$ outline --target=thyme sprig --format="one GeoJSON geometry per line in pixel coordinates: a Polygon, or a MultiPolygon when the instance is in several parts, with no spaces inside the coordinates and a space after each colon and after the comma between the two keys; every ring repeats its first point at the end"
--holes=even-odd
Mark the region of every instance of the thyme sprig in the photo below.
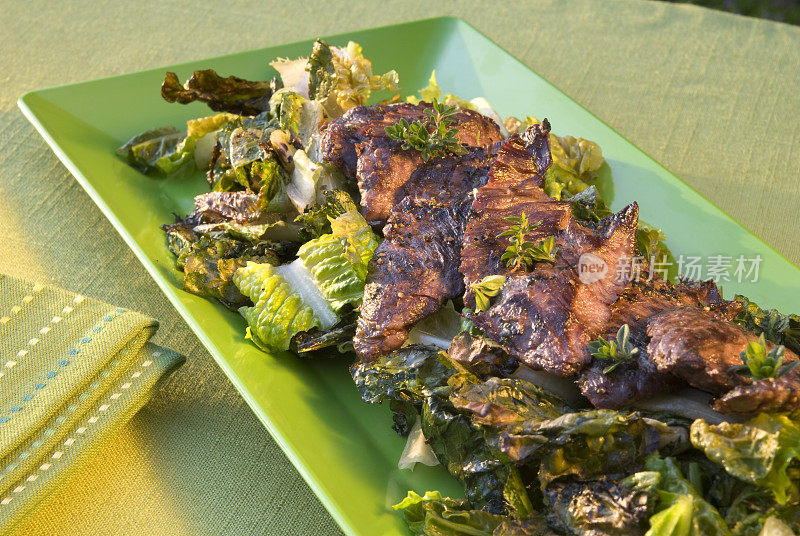
{"type": "Polygon", "coordinates": [[[466,149],[462,146],[457,136],[458,129],[450,126],[454,123],[452,116],[459,110],[454,106],[448,106],[439,102],[434,97],[431,107],[424,110],[425,117],[424,121],[417,120],[410,123],[405,119],[400,119],[396,124],[385,127],[386,134],[392,139],[402,141],[402,149],[408,149],[412,148],[421,152],[422,160],[427,161],[433,158],[447,154],[462,155],[466,153],[466,149]]]}
{"type": "Polygon", "coordinates": [[[536,262],[555,262],[554,237],[550,236],[536,244],[525,240],[526,235],[540,226],[542,222],[530,223],[527,216],[523,210],[520,217],[510,217],[504,218],[513,224],[508,230],[501,233],[497,237],[509,237],[509,245],[501,257],[508,267],[515,271],[529,268],[536,262]]]}
{"type": "Polygon", "coordinates": [[[588,350],[590,354],[596,358],[613,361],[603,369],[603,374],[609,374],[624,363],[631,361],[638,354],[639,349],[629,342],[630,332],[630,328],[628,324],[623,324],[619,329],[615,338],[607,341],[600,335],[597,340],[591,341],[588,345],[588,350]]]}
{"type": "Polygon", "coordinates": [[[743,364],[730,367],[729,372],[731,372],[749,376],[756,380],[774,378],[780,378],[794,369],[800,362],[798,360],[783,366],[783,359],[785,352],[785,347],[781,345],[777,345],[767,350],[766,342],[763,333],[759,337],[758,341],[748,343],[744,351],[739,354],[743,364]]]}

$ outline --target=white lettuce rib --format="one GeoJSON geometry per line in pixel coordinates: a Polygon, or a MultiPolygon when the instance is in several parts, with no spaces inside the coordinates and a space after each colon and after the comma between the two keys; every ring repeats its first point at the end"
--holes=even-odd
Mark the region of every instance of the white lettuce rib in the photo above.
{"type": "Polygon", "coordinates": [[[337,323],[339,318],[327,300],[316,286],[310,273],[304,265],[301,259],[298,259],[289,264],[280,266],[276,268],[276,272],[282,275],[289,284],[301,297],[306,304],[313,309],[314,312],[320,320],[322,329],[328,329],[337,323]]]}

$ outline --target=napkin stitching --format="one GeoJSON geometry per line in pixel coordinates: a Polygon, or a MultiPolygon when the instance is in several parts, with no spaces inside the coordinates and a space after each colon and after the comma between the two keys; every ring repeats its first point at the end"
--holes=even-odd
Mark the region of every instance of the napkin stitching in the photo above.
{"type": "MultiPolygon", "coordinates": [[[[13,494],[18,494],[25,490],[27,486],[24,482],[32,483],[36,481],[41,475],[47,471],[59,460],[63,457],[65,450],[77,442],[76,436],[81,436],[94,424],[100,420],[100,414],[104,414],[110,407],[113,402],[122,396],[122,391],[126,391],[132,386],[133,382],[129,381],[124,383],[99,406],[92,416],[87,419],[85,424],[78,428],[63,441],[61,446],[57,447],[50,457],[53,462],[47,461],[41,464],[37,469],[33,471],[24,479],[23,483],[14,488],[7,496],[0,501],[0,509],[13,501],[13,494]]],[[[134,381],[141,376],[142,370],[152,365],[153,361],[150,358],[141,363],[138,370],[132,373],[131,378],[134,381]]],[[[157,357],[161,355],[161,351],[156,351],[152,353],[152,357],[157,357]]]]}
{"type": "MultiPolygon", "coordinates": [[[[36,345],[41,339],[34,337],[27,342],[26,347],[18,351],[15,358],[20,359],[26,356],[29,352],[28,346],[32,347],[36,345]]],[[[75,308],[68,304],[62,309],[61,314],[67,316],[73,312],[75,308]]],[[[72,302],[76,307],[85,301],[85,297],[81,295],[77,295],[72,302]]],[[[49,323],[39,330],[39,334],[43,336],[53,328],[49,323]]],[[[5,364],[5,369],[12,369],[18,362],[10,358],[5,364]]],[[[59,323],[63,318],[59,316],[54,316],[50,323],[59,323]]],[[[23,300],[26,304],[34,298],[29,294],[23,300]]],[[[18,305],[11,308],[12,314],[16,314],[15,308],[20,309],[18,305]]],[[[0,418],[0,424],[6,422],[5,418],[0,418]]],[[[5,370],[0,373],[0,379],[5,375],[5,370]]],[[[2,317],[6,319],[11,317],[2,317]]]]}
{"type": "MultiPolygon", "coordinates": [[[[79,403],[89,396],[89,391],[96,389],[100,386],[100,382],[97,379],[90,384],[86,390],[77,395],[78,400],[69,405],[68,408],[52,421],[56,424],[45,429],[37,439],[30,444],[30,448],[22,452],[17,456],[17,460],[22,460],[28,457],[32,449],[38,448],[46,437],[52,435],[57,427],[66,420],[68,414],[74,412],[77,408],[79,403]]],[[[96,376],[106,377],[110,374],[112,369],[119,365],[119,359],[114,359],[96,376]]],[[[2,481],[9,472],[15,470],[18,461],[11,461],[3,470],[0,474],[0,481],[2,481]]],[[[136,341],[132,338],[120,352],[127,351],[125,350],[136,341]]]]}
{"type": "MultiPolygon", "coordinates": [[[[116,319],[126,309],[118,308],[107,315],[91,329],[91,333],[98,333],[104,329],[106,323],[109,323],[116,319]]],[[[58,364],[59,368],[50,371],[45,374],[45,379],[52,379],[59,374],[61,368],[65,368],[71,364],[71,359],[63,359],[58,364]]],[[[41,382],[35,386],[33,391],[21,397],[22,402],[27,402],[31,400],[36,396],[37,392],[45,388],[49,384],[41,382]]],[[[92,341],[92,336],[85,336],[79,340],[79,345],[87,344],[92,341]]],[[[24,405],[18,405],[11,408],[11,413],[17,413],[25,409],[24,405]]],[[[68,356],[78,355],[81,349],[77,346],[67,353],[68,356]]],[[[0,419],[0,424],[4,424],[10,421],[12,417],[2,416],[0,419]]],[[[84,296],[77,296],[73,302],[77,305],[84,301],[84,296]]],[[[35,338],[30,340],[28,344],[32,346],[36,345],[40,340],[35,338]]],[[[7,369],[13,367],[17,363],[9,361],[6,365],[7,369]],[[12,363],[10,367],[8,363],[12,363]]]]}
{"type": "MultiPolygon", "coordinates": [[[[0,323],[4,324],[10,321],[12,315],[14,315],[22,309],[22,305],[16,305],[11,307],[10,314],[0,317],[0,323]]],[[[38,293],[44,289],[44,285],[38,284],[33,284],[32,291],[38,293]]],[[[26,304],[33,300],[33,295],[28,294],[22,300],[23,304],[26,304]]]]}

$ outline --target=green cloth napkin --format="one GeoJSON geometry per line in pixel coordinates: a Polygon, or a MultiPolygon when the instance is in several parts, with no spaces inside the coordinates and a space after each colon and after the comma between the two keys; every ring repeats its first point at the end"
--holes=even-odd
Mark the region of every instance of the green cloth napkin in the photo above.
{"type": "Polygon", "coordinates": [[[183,362],[183,356],[148,342],[159,326],[157,321],[144,315],[59,289],[0,275],[0,535],[24,519],[39,501],[77,471],[90,452],[104,441],[116,427],[130,418],[148,399],[154,387],[164,375],[183,362]]]}

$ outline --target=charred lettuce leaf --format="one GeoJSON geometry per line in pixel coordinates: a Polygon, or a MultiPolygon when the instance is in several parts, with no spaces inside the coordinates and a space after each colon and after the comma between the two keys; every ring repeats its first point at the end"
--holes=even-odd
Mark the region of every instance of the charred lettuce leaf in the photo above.
{"type": "Polygon", "coordinates": [[[647,489],[626,486],[607,478],[594,481],[556,483],[544,491],[550,508],[548,517],[553,525],[570,534],[585,534],[611,536],[630,536],[643,535],[646,529],[649,516],[658,501],[656,494],[647,489]]]}
{"type": "Polygon", "coordinates": [[[145,174],[155,174],[168,175],[175,172],[188,162],[193,161],[193,150],[195,137],[186,137],[186,133],[171,126],[148,130],[132,138],[115,151],[116,155],[127,162],[132,167],[145,174]]]}
{"type": "Polygon", "coordinates": [[[390,71],[382,75],[373,74],[371,62],[363,54],[361,46],[351,41],[344,47],[333,47],[321,40],[317,40],[314,45],[311,56],[308,61],[309,79],[309,98],[320,102],[328,118],[340,117],[345,111],[353,107],[365,104],[373,91],[384,90],[396,90],[399,79],[396,71],[390,71]]]}
{"type": "Polygon", "coordinates": [[[646,461],[646,470],[657,474],[655,485],[660,501],[657,512],[649,520],[650,527],[645,536],[732,536],[731,531],[719,513],[684,476],[673,458],[662,458],[653,453],[646,461]]]}
{"type": "Polygon", "coordinates": [[[423,497],[411,490],[404,500],[392,507],[396,510],[402,511],[412,533],[425,536],[550,536],[555,534],[548,529],[546,522],[537,515],[522,519],[509,518],[484,511],[471,509],[466,501],[442,497],[438,491],[427,491],[423,497]]]}
{"type": "Polygon", "coordinates": [[[268,242],[252,245],[230,237],[215,238],[209,234],[205,235],[186,252],[181,256],[184,275],[183,289],[198,295],[215,298],[232,310],[248,303],[247,298],[240,293],[232,281],[235,271],[253,260],[264,263],[278,264],[278,258],[270,249],[272,244],[268,242]]]}
{"type": "Polygon", "coordinates": [[[302,214],[296,217],[294,221],[302,226],[300,233],[300,239],[304,242],[317,238],[323,235],[332,233],[331,224],[332,220],[348,212],[358,212],[358,207],[349,195],[345,192],[341,190],[328,190],[323,193],[323,202],[319,204],[311,206],[302,214]]]}
{"type": "Polygon", "coordinates": [[[694,422],[691,429],[691,440],[693,445],[704,452],[708,458],[724,467],[729,474],[743,481],[767,488],[772,491],[778,504],[786,504],[789,499],[795,500],[800,499],[797,483],[798,469],[792,466],[793,460],[800,458],[800,424],[796,416],[781,414],[769,414],[763,413],[745,423],[722,423],[718,425],[710,425],[700,418],[694,422]]]}
{"type": "Polygon", "coordinates": [[[456,372],[447,361],[440,356],[438,349],[419,345],[409,345],[369,363],[357,362],[351,367],[350,371],[358,391],[366,403],[381,403],[388,400],[394,415],[394,429],[401,435],[407,435],[421,410],[424,399],[423,391],[446,385],[447,379],[456,372]]]}
{"type": "Polygon", "coordinates": [[[529,511],[531,502],[524,486],[518,486],[519,475],[513,464],[501,461],[485,439],[483,428],[473,422],[469,413],[457,409],[448,398],[449,387],[442,387],[433,391],[425,400],[422,413],[422,429],[426,439],[439,460],[463,485],[467,499],[473,507],[483,509],[496,514],[514,514],[518,506],[522,505],[523,511],[529,511]]]}
{"type": "Polygon", "coordinates": [[[785,315],[774,309],[765,310],[744,296],[736,295],[734,299],[743,304],[743,309],[733,321],[757,335],[763,334],[766,339],[776,344],[783,345],[796,353],[800,355],[800,317],[796,314],[785,315]]]}
{"type": "Polygon", "coordinates": [[[209,69],[195,72],[182,86],[174,72],[167,72],[161,90],[162,96],[167,102],[185,104],[197,101],[204,102],[214,111],[235,113],[241,115],[257,115],[269,109],[269,100],[272,94],[278,87],[279,83],[275,80],[270,82],[262,81],[249,81],[233,76],[223,78],[213,70],[209,69]]]}
{"type": "Polygon", "coordinates": [[[584,222],[591,224],[595,224],[613,213],[599,196],[595,186],[591,186],[574,195],[566,194],[562,194],[562,199],[572,202],[572,211],[575,218],[584,222]]]}

